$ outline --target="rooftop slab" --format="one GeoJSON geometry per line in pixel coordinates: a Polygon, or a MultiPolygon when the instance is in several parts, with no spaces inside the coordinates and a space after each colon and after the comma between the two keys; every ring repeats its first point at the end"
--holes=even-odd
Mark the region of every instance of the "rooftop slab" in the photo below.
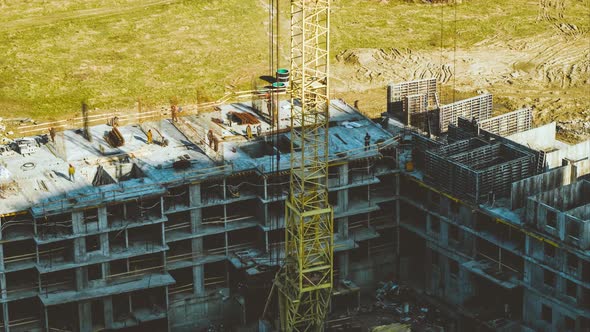
{"type": "MultiPolygon", "coordinates": [[[[291,102],[286,100],[279,103],[279,136],[270,135],[271,125],[247,103],[223,105],[215,111],[187,117],[181,119],[205,130],[212,129],[221,139],[222,161],[212,159],[203,151],[208,149],[208,142],[190,137],[191,133],[182,132],[176,124],[167,119],[159,121],[117,127],[126,144],[119,147],[111,147],[104,136],[113,129],[110,125],[104,124],[88,128],[92,140],[87,140],[80,130],[68,130],[58,133],[55,142],[47,142],[47,136],[35,136],[39,149],[24,156],[14,151],[0,155],[0,169],[7,177],[4,181],[4,190],[0,191],[0,215],[32,209],[34,215],[38,216],[92,206],[110,201],[119,201],[139,196],[162,194],[170,186],[197,181],[210,177],[223,176],[245,171],[259,172],[286,171],[290,169],[290,122],[291,102]],[[254,137],[248,138],[245,132],[246,125],[234,122],[230,125],[228,115],[232,112],[246,113],[259,122],[262,130],[260,137],[253,127],[254,137]],[[106,185],[92,185],[100,165],[108,175],[106,185]],[[121,169],[131,170],[135,166],[142,176],[131,177],[117,176],[121,169]],[[181,160],[188,161],[189,166],[184,169],[174,168],[175,163],[181,160]],[[68,164],[75,166],[75,179],[69,180],[68,164]],[[154,144],[147,144],[146,132],[152,130],[154,144]],[[169,144],[161,145],[162,135],[169,144]],[[272,145],[278,139],[281,143],[272,145]]],[[[379,148],[395,144],[392,135],[341,100],[333,100],[330,107],[329,160],[364,158],[379,155],[379,148]],[[365,149],[364,138],[367,133],[371,136],[369,149],[365,149]]]]}

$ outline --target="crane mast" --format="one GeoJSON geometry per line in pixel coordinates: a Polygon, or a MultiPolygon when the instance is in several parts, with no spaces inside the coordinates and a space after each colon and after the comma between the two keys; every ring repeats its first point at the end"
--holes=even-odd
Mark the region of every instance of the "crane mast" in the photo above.
{"type": "Polygon", "coordinates": [[[322,331],[330,301],[333,279],[333,211],[328,200],[328,142],[329,104],[329,47],[330,7],[329,0],[291,0],[291,147],[290,192],[286,202],[285,235],[285,261],[277,281],[279,293],[279,303],[281,331],[322,331]]]}

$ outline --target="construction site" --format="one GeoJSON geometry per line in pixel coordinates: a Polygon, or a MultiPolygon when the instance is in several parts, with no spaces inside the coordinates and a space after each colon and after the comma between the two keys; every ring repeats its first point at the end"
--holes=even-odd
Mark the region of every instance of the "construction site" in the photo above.
{"type": "Polygon", "coordinates": [[[40,123],[21,123],[0,148],[0,331],[92,332],[99,331],[364,331],[381,332],[408,331],[451,332],[490,331],[511,332],[590,331],[590,140],[570,144],[558,139],[558,124],[551,122],[535,127],[533,109],[525,105],[494,116],[494,96],[487,91],[442,102],[442,83],[435,78],[390,82],[383,91],[381,116],[372,118],[360,110],[357,103],[331,97],[330,52],[330,0],[291,0],[289,68],[279,68],[279,2],[269,1],[269,72],[262,87],[254,83],[252,91],[234,92],[215,102],[182,105],[171,100],[169,107],[154,109],[137,100],[135,112],[92,113],[84,100],[79,117],[40,123]]]}
{"type": "MultiPolygon", "coordinates": [[[[275,276],[285,257],[285,203],[289,190],[290,146],[289,117],[292,105],[277,94],[276,114],[268,113],[267,103],[244,102],[222,105],[213,112],[149,121],[149,115],[139,123],[103,124],[58,132],[52,139],[47,133],[16,141],[2,151],[2,240],[1,244],[2,328],[6,331],[79,331],[114,330],[136,327],[142,330],[175,331],[222,322],[226,327],[258,324],[275,276]],[[67,173],[69,164],[76,169],[73,180],[67,173]],[[148,143],[148,130],[155,133],[148,143]]],[[[445,319],[444,331],[588,331],[590,323],[590,181],[583,179],[590,171],[590,140],[571,146],[555,139],[555,123],[532,129],[530,109],[523,109],[491,118],[492,96],[484,94],[448,105],[439,105],[435,79],[389,85],[385,116],[377,124],[340,99],[331,101],[329,112],[329,152],[328,197],[334,212],[332,312],[354,314],[362,304],[373,301],[380,282],[392,280],[428,298],[445,319]]]]}

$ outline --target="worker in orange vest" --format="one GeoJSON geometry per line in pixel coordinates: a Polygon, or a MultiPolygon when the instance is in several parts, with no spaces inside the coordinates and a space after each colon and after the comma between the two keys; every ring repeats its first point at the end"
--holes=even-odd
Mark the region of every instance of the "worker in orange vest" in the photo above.
{"type": "Polygon", "coordinates": [[[69,178],[71,182],[75,181],[75,169],[73,165],[71,164],[69,164],[68,172],[69,174],[69,178]]]}

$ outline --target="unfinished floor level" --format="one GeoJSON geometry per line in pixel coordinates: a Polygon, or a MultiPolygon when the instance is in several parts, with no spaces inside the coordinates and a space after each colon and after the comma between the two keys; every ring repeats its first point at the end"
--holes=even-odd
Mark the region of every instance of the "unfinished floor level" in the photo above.
{"type": "MultiPolygon", "coordinates": [[[[190,331],[222,322],[227,326],[251,326],[256,331],[275,274],[283,259],[285,201],[288,190],[290,162],[289,113],[294,105],[282,100],[272,116],[249,103],[225,104],[213,112],[115,127],[107,124],[60,132],[53,140],[45,134],[20,141],[0,150],[1,201],[0,284],[2,290],[0,324],[4,331],[76,331],[119,330],[190,331]]],[[[392,280],[414,288],[449,318],[445,331],[588,331],[590,327],[590,200],[590,141],[571,146],[555,139],[555,123],[531,129],[530,110],[518,110],[499,117],[492,117],[492,95],[483,95],[449,105],[440,105],[434,79],[390,87],[389,109],[378,125],[341,100],[334,100],[330,107],[329,200],[334,207],[335,271],[333,310],[352,311],[360,302],[371,301],[379,281],[392,280]]]]}

